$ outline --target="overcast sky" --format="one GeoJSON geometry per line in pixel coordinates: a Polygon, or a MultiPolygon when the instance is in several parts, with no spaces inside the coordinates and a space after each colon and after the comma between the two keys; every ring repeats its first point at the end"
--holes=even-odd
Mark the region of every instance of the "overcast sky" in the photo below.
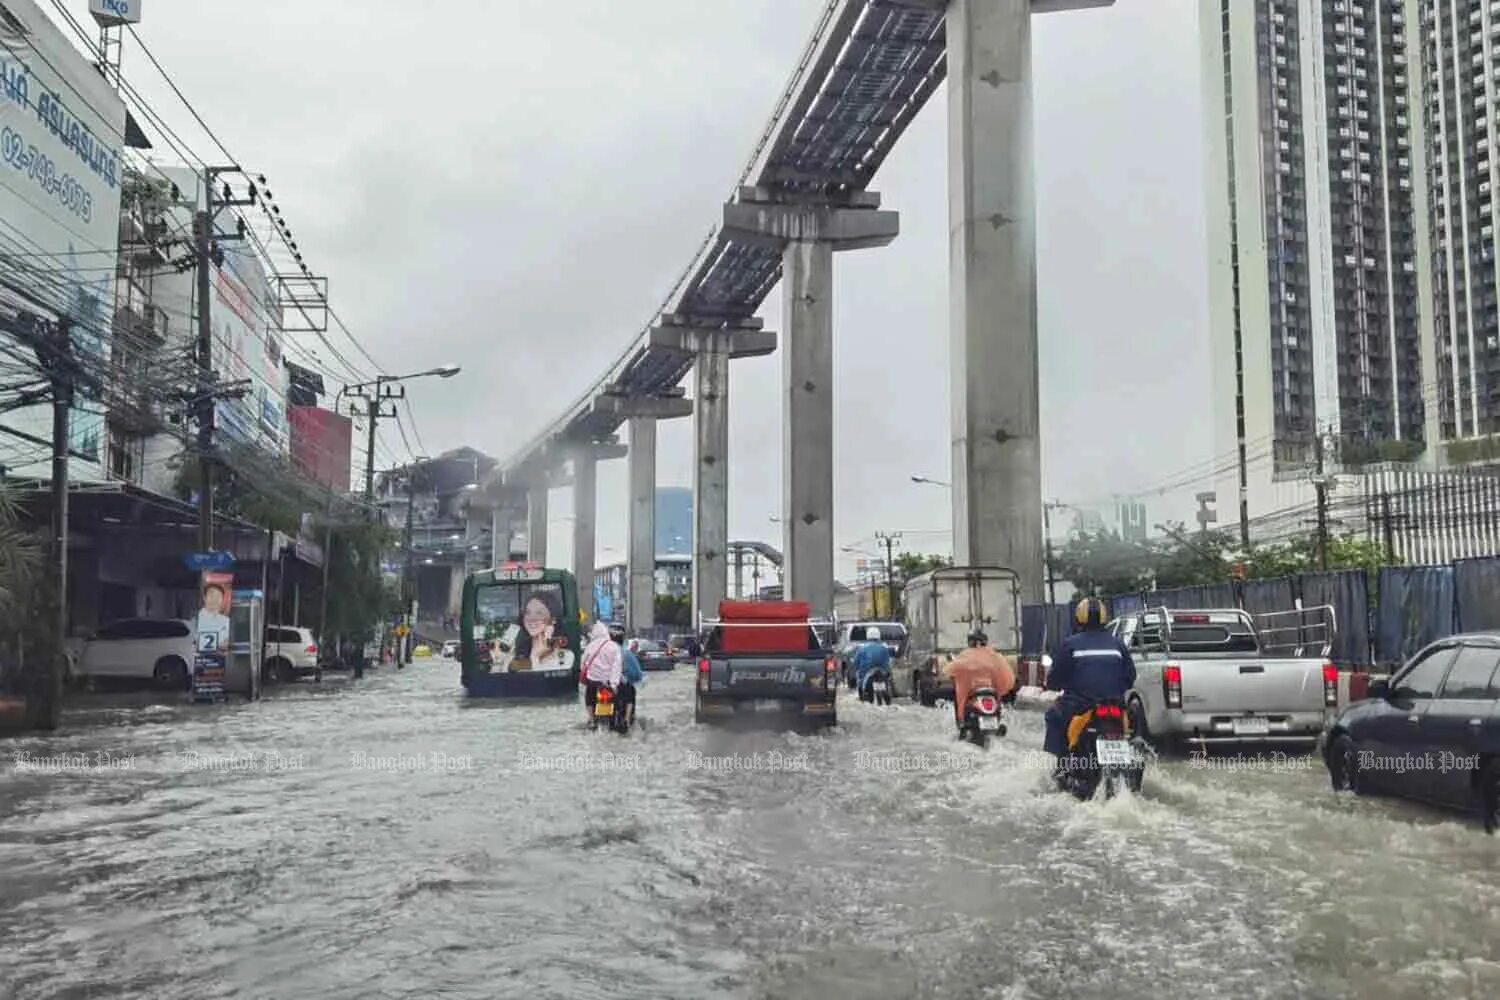
{"type": "MultiPolygon", "coordinates": [[[[330,277],[330,299],[368,350],[391,372],[453,360],[465,365],[459,379],[411,385],[421,439],[430,453],[466,443],[503,458],[578,396],[642,329],[714,221],[804,44],[824,0],[433,0],[421,5],[393,0],[263,0],[250,7],[189,0],[151,0],[139,32],[234,155],[267,179],[313,269],[330,277]]],[[[1211,456],[1196,12],[1192,0],[1120,0],[1116,8],[1035,19],[1039,300],[1045,493],[1084,504],[1155,485],[1211,456]]],[[[909,483],[911,473],[949,478],[946,92],[939,92],[889,159],[874,185],[901,215],[902,235],[892,246],[836,258],[836,533],[840,544],[871,548],[875,530],[906,529],[908,549],[947,550],[948,491],[909,483]]],[[[779,357],[735,362],[731,390],[731,534],[779,542],[780,467],[779,357]]],[[[600,560],[622,558],[625,534],[625,464],[600,467],[600,560]]],[[[124,73],[202,154],[212,147],[129,42],[124,73]]],[[[690,484],[690,424],[680,420],[661,427],[660,484],[690,484]]],[[[568,552],[568,495],[553,498],[553,562],[568,552]]],[[[1151,520],[1191,515],[1187,497],[1146,497],[1151,520]]],[[[406,457],[394,427],[382,427],[384,462],[406,457]]],[[[762,309],[768,328],[781,329],[779,293],[762,309]]],[[[83,17],[87,0],[66,0],[83,17]]]]}

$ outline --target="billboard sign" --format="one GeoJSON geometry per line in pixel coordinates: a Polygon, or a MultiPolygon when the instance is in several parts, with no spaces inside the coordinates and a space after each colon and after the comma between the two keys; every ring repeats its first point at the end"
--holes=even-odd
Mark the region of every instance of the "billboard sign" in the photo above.
{"type": "Polygon", "coordinates": [[[225,693],[227,659],[230,648],[233,589],[233,574],[229,572],[205,571],[200,576],[200,607],[195,622],[196,652],[192,685],[194,700],[207,701],[223,700],[225,693]]]}
{"type": "Polygon", "coordinates": [[[230,438],[259,447],[279,456],[287,456],[289,439],[286,400],[288,376],[282,361],[280,307],[258,256],[243,247],[226,245],[223,266],[216,269],[213,277],[214,297],[212,320],[215,333],[214,367],[226,381],[249,380],[248,392],[241,398],[223,398],[216,405],[217,426],[230,438]]]}
{"type": "MultiPolygon", "coordinates": [[[[64,315],[72,320],[74,353],[100,367],[108,360],[114,312],[114,255],[117,250],[125,109],[118,96],[31,0],[5,0],[0,7],[0,260],[0,299],[52,321],[64,315]]],[[[70,419],[71,475],[81,479],[103,479],[103,413],[98,400],[80,399],[70,419]]],[[[43,405],[12,411],[0,419],[11,428],[45,439],[50,436],[50,407],[43,405]]],[[[44,455],[33,462],[9,462],[12,473],[50,475],[44,455]]]]}
{"type": "Polygon", "coordinates": [[[141,19],[141,9],[143,0],[90,0],[90,12],[95,20],[100,26],[108,28],[122,25],[139,23],[141,19]]]}

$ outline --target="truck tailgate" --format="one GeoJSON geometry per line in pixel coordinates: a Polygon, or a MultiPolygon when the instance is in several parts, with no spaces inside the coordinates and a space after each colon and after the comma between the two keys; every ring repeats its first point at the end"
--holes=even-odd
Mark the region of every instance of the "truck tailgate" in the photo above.
{"type": "Polygon", "coordinates": [[[801,654],[769,654],[711,657],[707,691],[712,694],[737,698],[788,698],[805,699],[822,695],[831,681],[825,667],[825,656],[821,653],[801,654]]]}
{"type": "Polygon", "coordinates": [[[1207,659],[1185,658],[1181,661],[1183,709],[1191,712],[1258,713],[1282,713],[1298,711],[1318,711],[1324,709],[1323,660],[1248,657],[1242,658],[1207,659]]]}

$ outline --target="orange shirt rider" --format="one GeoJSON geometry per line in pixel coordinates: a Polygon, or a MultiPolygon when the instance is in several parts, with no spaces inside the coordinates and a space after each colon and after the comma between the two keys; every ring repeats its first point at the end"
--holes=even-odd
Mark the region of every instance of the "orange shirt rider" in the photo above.
{"type": "Polygon", "coordinates": [[[978,688],[991,687],[1000,698],[1010,693],[1015,688],[1015,676],[1011,665],[1005,656],[989,647],[987,638],[981,631],[970,635],[970,647],[946,664],[941,675],[953,681],[955,716],[962,721],[964,706],[970,693],[978,688]]]}

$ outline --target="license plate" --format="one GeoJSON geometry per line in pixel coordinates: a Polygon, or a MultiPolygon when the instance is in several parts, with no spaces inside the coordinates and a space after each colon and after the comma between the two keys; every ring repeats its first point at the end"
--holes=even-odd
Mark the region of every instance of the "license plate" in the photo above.
{"type": "Polygon", "coordinates": [[[756,712],[779,712],[783,709],[780,701],[769,699],[761,699],[754,703],[756,712]]]}
{"type": "Polygon", "coordinates": [[[594,710],[595,716],[602,717],[607,717],[613,715],[613,707],[612,703],[602,703],[596,703],[594,710]]]}
{"type": "Polygon", "coordinates": [[[1096,752],[1099,763],[1103,766],[1130,766],[1133,762],[1133,753],[1130,745],[1127,741],[1119,740],[1098,740],[1096,744],[1096,752]]]}
{"type": "Polygon", "coordinates": [[[1267,735],[1269,731],[1269,720],[1264,718],[1233,719],[1233,732],[1237,735],[1267,735]]]}
{"type": "Polygon", "coordinates": [[[887,684],[882,681],[874,681],[872,685],[873,690],[877,692],[885,692],[887,689],[887,684]]]}
{"type": "Polygon", "coordinates": [[[999,718],[992,716],[981,716],[978,721],[980,730],[985,731],[997,731],[999,726],[999,718]]]}

